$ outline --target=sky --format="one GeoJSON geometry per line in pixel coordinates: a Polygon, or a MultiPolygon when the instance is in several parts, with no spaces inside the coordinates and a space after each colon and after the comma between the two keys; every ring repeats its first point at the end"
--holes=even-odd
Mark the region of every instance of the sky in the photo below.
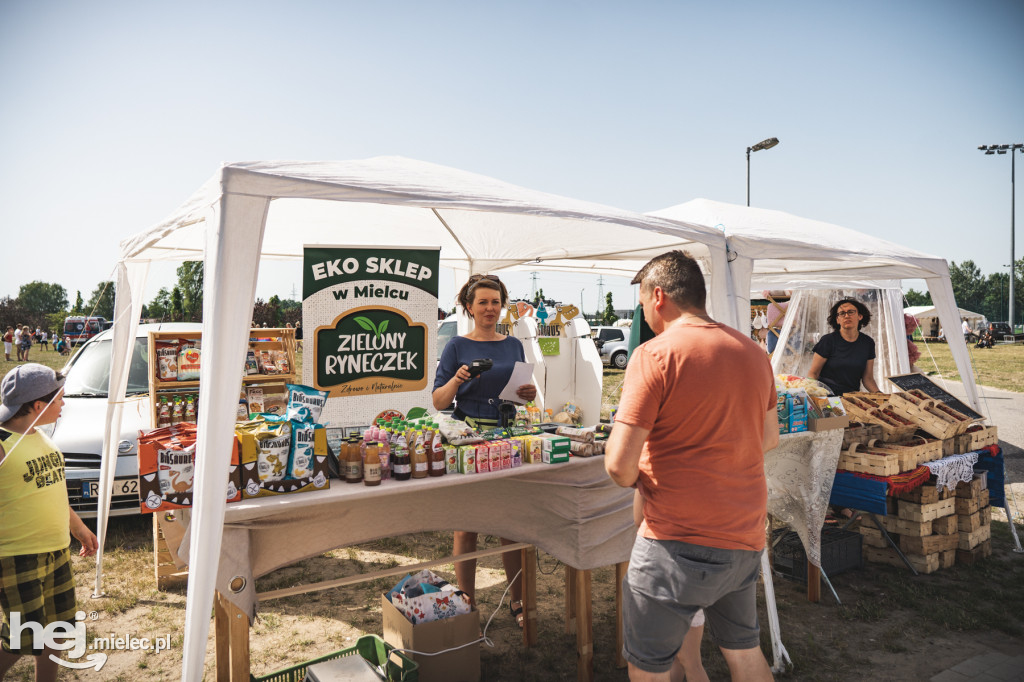
{"type": "MultiPolygon", "coordinates": [[[[1011,157],[985,156],[978,145],[1024,143],[1024,3],[1019,0],[860,2],[612,2],[573,0],[516,3],[348,1],[149,2],[4,0],[0,5],[0,228],[6,248],[0,268],[0,297],[16,297],[20,286],[34,280],[62,284],[73,301],[112,277],[121,241],[163,220],[226,161],[285,159],[344,160],[396,154],[466,170],[538,190],[646,213],[700,197],[745,204],[747,147],[770,136],[781,144],[751,157],[751,204],[837,224],[954,261],[973,260],[984,274],[1005,270],[1010,259],[1011,157]]],[[[537,283],[547,295],[596,311],[610,290],[617,308],[632,307],[636,292],[623,278],[544,274],[537,283]]],[[[258,297],[300,298],[300,262],[261,267],[258,297]]],[[[173,266],[152,270],[147,298],[174,282],[173,266]]],[[[532,295],[529,273],[504,275],[514,297],[532,295]]],[[[448,308],[455,291],[442,276],[441,305],[448,308]]]]}

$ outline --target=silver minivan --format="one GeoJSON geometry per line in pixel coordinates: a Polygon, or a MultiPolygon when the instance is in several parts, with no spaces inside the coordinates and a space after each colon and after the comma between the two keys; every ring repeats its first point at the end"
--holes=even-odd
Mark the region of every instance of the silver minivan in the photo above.
{"type": "MultiPolygon", "coordinates": [[[[45,427],[64,456],[67,487],[71,506],[82,518],[96,517],[98,486],[107,405],[113,330],[107,330],[89,340],[71,359],[63,371],[66,375],[64,405],[61,416],[55,424],[45,427]]],[[[136,514],[140,512],[138,485],[137,438],[139,430],[152,428],[149,389],[148,333],[152,331],[195,333],[202,329],[199,323],[140,324],[134,345],[127,386],[111,507],[111,516],[136,514]]]]}
{"type": "Polygon", "coordinates": [[[592,328],[592,336],[599,352],[603,363],[610,365],[618,369],[625,369],[628,359],[630,327],[597,326],[592,328]]]}

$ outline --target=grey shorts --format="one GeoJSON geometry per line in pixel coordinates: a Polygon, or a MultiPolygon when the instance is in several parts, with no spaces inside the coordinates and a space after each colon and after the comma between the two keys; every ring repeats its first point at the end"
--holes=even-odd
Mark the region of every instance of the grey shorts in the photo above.
{"type": "Polygon", "coordinates": [[[664,672],[669,670],[697,611],[703,607],[712,637],[718,647],[737,650],[756,648],[760,645],[756,605],[756,587],[760,566],[761,552],[712,548],[675,541],[653,540],[638,536],[635,542],[623,588],[625,634],[624,657],[636,667],[649,672],[664,672]]]}

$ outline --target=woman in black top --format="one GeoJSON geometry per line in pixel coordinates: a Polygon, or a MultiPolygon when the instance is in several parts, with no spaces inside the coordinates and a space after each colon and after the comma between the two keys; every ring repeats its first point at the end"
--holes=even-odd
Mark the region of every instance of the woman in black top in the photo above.
{"type": "Polygon", "coordinates": [[[852,299],[843,299],[832,306],[828,318],[828,323],[834,331],[823,336],[813,348],[814,355],[808,376],[825,384],[837,395],[860,390],[861,382],[869,392],[880,392],[872,374],[875,356],[875,344],[873,339],[859,331],[870,323],[871,313],[863,303],[852,299]]]}

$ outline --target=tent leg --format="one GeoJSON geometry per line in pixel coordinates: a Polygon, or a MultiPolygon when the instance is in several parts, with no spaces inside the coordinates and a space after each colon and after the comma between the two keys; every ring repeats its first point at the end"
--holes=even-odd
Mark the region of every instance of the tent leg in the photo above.
{"type": "Polygon", "coordinates": [[[622,585],[627,573],[629,561],[617,563],[615,569],[616,636],[616,654],[615,665],[617,669],[627,668],[627,662],[623,655],[624,641],[623,595],[622,585]]]}
{"type": "Polygon", "coordinates": [[[535,547],[531,546],[521,550],[522,564],[522,600],[525,611],[524,616],[523,638],[525,647],[535,646],[538,642],[538,626],[536,588],[537,566],[537,555],[535,547]]]}
{"type": "Polygon", "coordinates": [[[214,601],[216,644],[216,682],[250,682],[249,620],[248,616],[219,592],[215,592],[214,601]]]}
{"type": "Polygon", "coordinates": [[[899,557],[907,567],[916,576],[920,574],[918,572],[913,566],[906,557],[880,522],[875,514],[869,514],[869,516],[880,531],[889,544],[895,551],[899,557]]]}
{"type": "Polygon", "coordinates": [[[1024,553],[1020,540],[1018,536],[1014,521],[1009,509],[1008,502],[1008,497],[1007,498],[1004,493],[1004,503],[1003,510],[1006,515],[1007,521],[1016,547],[1012,550],[1016,553],[1024,553]]]}
{"type": "Polygon", "coordinates": [[[820,569],[819,568],[821,577],[824,578],[825,582],[829,588],[835,599],[838,605],[842,605],[837,593],[824,570],[820,569]]]}
{"type": "Polygon", "coordinates": [[[761,563],[761,571],[765,594],[773,652],[773,664],[771,669],[773,673],[781,673],[787,671],[787,664],[792,666],[792,662],[781,640],[780,629],[771,570],[767,552],[762,552],[761,563]]]}

